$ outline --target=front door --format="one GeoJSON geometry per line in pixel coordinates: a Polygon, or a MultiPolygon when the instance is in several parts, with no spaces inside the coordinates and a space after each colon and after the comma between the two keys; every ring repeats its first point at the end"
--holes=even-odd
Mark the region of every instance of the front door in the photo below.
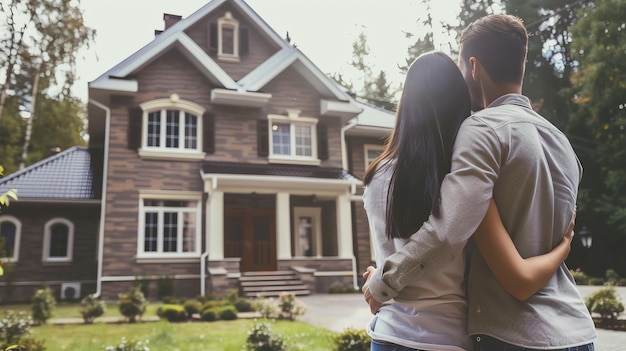
{"type": "Polygon", "coordinates": [[[240,269],[242,272],[253,271],[269,271],[276,270],[276,244],[275,221],[275,211],[262,209],[227,209],[225,212],[224,225],[224,251],[225,257],[237,257],[241,258],[241,264],[240,269]]]}

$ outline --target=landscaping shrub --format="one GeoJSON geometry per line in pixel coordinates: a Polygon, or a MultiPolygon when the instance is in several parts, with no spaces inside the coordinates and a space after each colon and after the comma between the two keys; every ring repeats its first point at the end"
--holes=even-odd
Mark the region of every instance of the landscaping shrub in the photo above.
{"type": "Polygon", "coordinates": [[[303,315],[306,311],[304,304],[297,299],[293,293],[284,293],[284,292],[279,295],[278,303],[278,307],[280,311],[279,319],[296,320],[297,316],[303,315]]]}
{"type": "Polygon", "coordinates": [[[188,315],[185,309],[182,305],[174,304],[164,304],[157,309],[157,314],[160,318],[164,318],[171,322],[176,322],[187,321],[188,315]]]}
{"type": "Polygon", "coordinates": [[[147,307],[148,303],[143,294],[138,286],[133,286],[128,293],[123,293],[119,295],[119,299],[118,308],[121,314],[127,318],[131,323],[136,322],[137,318],[142,316],[145,311],[147,307]]]}
{"type": "Polygon", "coordinates": [[[105,313],[106,309],[106,305],[105,301],[100,300],[92,295],[94,294],[90,294],[81,299],[81,307],[80,312],[86,324],[91,324],[96,318],[101,316],[105,313]]]}
{"type": "Polygon", "coordinates": [[[267,298],[259,297],[254,304],[254,309],[259,312],[262,318],[277,318],[280,314],[280,310],[277,303],[276,303],[275,299],[271,298],[267,298]]]}
{"type": "Polygon", "coordinates": [[[224,320],[235,320],[238,318],[237,311],[235,307],[231,305],[230,305],[222,307],[218,311],[219,319],[224,320]]]}
{"type": "Polygon", "coordinates": [[[194,314],[198,314],[200,311],[202,307],[201,303],[197,301],[189,300],[184,303],[183,306],[189,317],[190,317],[194,314]]]}
{"type": "Polygon", "coordinates": [[[585,299],[585,304],[590,312],[599,314],[602,322],[607,323],[611,323],[617,320],[617,318],[624,310],[624,306],[614,287],[610,285],[589,295],[585,299]]]}
{"type": "Polygon", "coordinates": [[[605,282],[608,284],[613,285],[611,286],[619,285],[620,281],[620,278],[618,273],[613,269],[607,269],[605,273],[605,282]]]}
{"type": "Polygon", "coordinates": [[[252,302],[248,299],[243,298],[239,298],[234,302],[234,306],[237,310],[239,312],[250,312],[254,311],[254,306],[252,302]]]}
{"type": "Polygon", "coordinates": [[[569,270],[572,275],[577,285],[589,285],[589,279],[591,278],[582,271],[579,269],[575,269],[577,270],[569,270]]]}
{"type": "Polygon", "coordinates": [[[103,351],[150,351],[150,348],[148,346],[150,341],[147,339],[143,341],[139,340],[130,340],[123,337],[121,341],[118,345],[114,346],[105,346],[103,351]]]}
{"type": "Polygon", "coordinates": [[[52,292],[48,286],[43,288],[37,289],[32,299],[32,317],[33,321],[37,324],[45,324],[49,318],[51,318],[53,311],[56,306],[56,301],[52,294],[52,292]]]}
{"type": "Polygon", "coordinates": [[[361,293],[361,291],[351,286],[344,286],[346,287],[338,286],[334,286],[336,287],[332,287],[328,290],[329,294],[344,294],[357,293],[361,293]]]}
{"type": "Polygon", "coordinates": [[[334,351],[369,351],[370,349],[371,339],[365,330],[363,329],[345,328],[342,332],[337,334],[333,336],[334,345],[335,345],[334,351]]]}
{"type": "Polygon", "coordinates": [[[209,307],[211,308],[202,309],[200,312],[200,316],[202,321],[212,322],[218,320],[219,316],[217,308],[209,307]]]}
{"type": "Polygon", "coordinates": [[[4,315],[0,321],[0,349],[5,350],[12,346],[17,345],[16,350],[41,351],[45,349],[43,346],[43,341],[32,339],[30,336],[32,325],[32,319],[25,311],[17,312],[9,310],[4,313],[4,315]]]}
{"type": "Polygon", "coordinates": [[[174,282],[173,277],[169,276],[160,276],[157,283],[158,290],[157,292],[159,300],[163,300],[165,297],[169,297],[174,296],[174,282]]]}
{"type": "Polygon", "coordinates": [[[149,291],[150,281],[149,277],[137,277],[134,279],[136,279],[134,283],[139,286],[141,291],[146,299],[150,298],[149,297],[149,291]]]}
{"type": "Polygon", "coordinates": [[[246,342],[246,346],[245,350],[250,351],[283,351],[287,349],[285,342],[282,337],[283,336],[273,334],[271,327],[268,323],[255,323],[250,331],[248,331],[248,336],[246,342]]]}

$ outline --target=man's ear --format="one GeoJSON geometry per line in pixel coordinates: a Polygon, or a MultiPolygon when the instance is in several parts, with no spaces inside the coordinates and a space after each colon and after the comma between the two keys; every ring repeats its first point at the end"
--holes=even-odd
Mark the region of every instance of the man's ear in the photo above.
{"type": "Polygon", "coordinates": [[[480,81],[480,77],[482,73],[483,68],[479,61],[475,57],[471,57],[470,56],[469,61],[471,68],[472,79],[476,81],[480,81]]]}

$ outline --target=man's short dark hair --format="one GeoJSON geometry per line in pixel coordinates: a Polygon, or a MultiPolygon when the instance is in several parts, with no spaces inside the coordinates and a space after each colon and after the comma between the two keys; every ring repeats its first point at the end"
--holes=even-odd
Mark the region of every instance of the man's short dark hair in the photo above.
{"type": "Polygon", "coordinates": [[[463,30],[460,41],[462,60],[468,61],[470,57],[475,57],[483,66],[492,80],[497,83],[521,83],[524,74],[524,70],[527,53],[528,34],[520,18],[510,15],[495,14],[485,16],[475,21],[463,30]]]}

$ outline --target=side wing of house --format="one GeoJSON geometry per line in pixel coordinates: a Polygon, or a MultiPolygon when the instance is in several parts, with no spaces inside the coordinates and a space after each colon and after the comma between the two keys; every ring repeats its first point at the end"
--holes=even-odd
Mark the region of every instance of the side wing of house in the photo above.
{"type": "Polygon", "coordinates": [[[190,16],[175,22],[176,16],[166,15],[166,29],[158,34],[153,41],[90,83],[89,126],[91,147],[99,149],[104,157],[104,194],[100,236],[101,244],[97,291],[107,298],[116,296],[138,279],[149,282],[151,298],[159,295],[157,281],[166,277],[174,279],[176,295],[218,294],[238,285],[240,277],[261,272],[294,272],[303,279],[303,291],[325,291],[334,286],[355,286],[358,273],[354,262],[352,200],[361,182],[344,168],[347,147],[344,136],[348,122],[364,110],[298,50],[280,37],[242,0],[213,0],[190,16]]]}

